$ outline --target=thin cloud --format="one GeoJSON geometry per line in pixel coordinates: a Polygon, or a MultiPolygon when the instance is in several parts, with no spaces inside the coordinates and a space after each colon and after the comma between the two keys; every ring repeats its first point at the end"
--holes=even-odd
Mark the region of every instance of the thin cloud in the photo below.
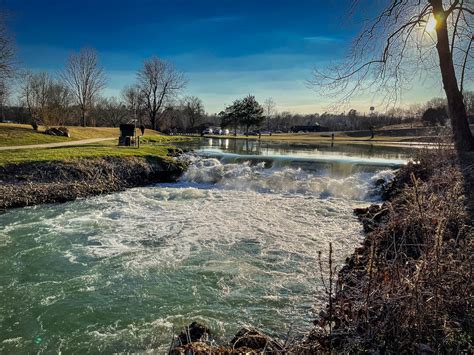
{"type": "Polygon", "coordinates": [[[340,39],[335,37],[327,36],[310,36],[302,38],[306,41],[313,42],[339,42],[342,40],[340,39]]]}

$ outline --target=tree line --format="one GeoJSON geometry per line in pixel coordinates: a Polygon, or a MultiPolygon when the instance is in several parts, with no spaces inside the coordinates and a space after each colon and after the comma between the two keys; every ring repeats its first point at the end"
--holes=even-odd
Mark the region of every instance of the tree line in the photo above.
{"type": "MultiPolygon", "coordinates": [[[[154,129],[162,128],[163,113],[167,107],[176,104],[177,98],[186,85],[184,74],[175,69],[172,64],[157,57],[152,57],[144,61],[142,67],[138,70],[136,82],[132,85],[123,88],[120,97],[105,97],[101,95],[107,84],[106,73],[99,63],[97,52],[91,48],[83,48],[78,52],[70,55],[63,70],[55,77],[46,72],[40,72],[22,71],[17,78],[19,91],[20,107],[25,108],[29,119],[39,124],[50,125],[77,124],[83,126],[96,125],[116,126],[125,121],[133,119],[140,125],[146,125],[154,129]]],[[[180,104],[184,107],[193,106],[196,102],[197,98],[184,98],[180,104]]],[[[203,104],[199,102],[200,108],[203,104]]]]}
{"type": "MultiPolygon", "coordinates": [[[[100,64],[98,54],[93,48],[84,48],[70,55],[61,71],[55,75],[47,72],[34,72],[16,67],[13,43],[3,22],[0,25],[0,120],[51,126],[73,125],[92,126],[109,126],[116,127],[122,123],[133,121],[140,125],[164,131],[198,133],[208,126],[219,126],[246,133],[253,128],[273,132],[278,131],[287,132],[294,126],[305,126],[318,125],[330,131],[345,130],[365,130],[403,123],[413,125],[421,122],[427,125],[445,125],[448,121],[447,107],[448,103],[446,99],[435,98],[424,104],[412,105],[406,108],[394,108],[382,113],[362,114],[354,109],[342,113],[298,114],[287,112],[278,112],[276,103],[270,98],[261,104],[251,95],[236,100],[218,114],[206,114],[202,100],[197,97],[182,95],[187,83],[187,78],[169,62],[155,56],[145,60],[136,74],[135,82],[123,88],[119,97],[107,97],[103,95],[108,79],[104,69],[100,64]],[[17,105],[11,104],[11,99],[16,90],[17,105]]],[[[474,93],[467,91],[463,93],[467,116],[474,122],[474,93]]]]}
{"type": "MultiPolygon", "coordinates": [[[[333,113],[325,112],[321,114],[316,113],[306,114],[293,113],[286,111],[280,112],[276,109],[277,105],[270,97],[262,104],[258,103],[253,95],[236,100],[232,105],[227,106],[224,111],[213,117],[206,116],[206,126],[216,126],[229,127],[233,129],[234,133],[238,130],[243,133],[248,133],[250,128],[272,132],[288,132],[299,126],[320,126],[321,130],[333,131],[356,130],[368,130],[380,128],[387,126],[400,125],[406,127],[439,125],[444,126],[449,124],[446,98],[433,98],[422,104],[413,104],[404,108],[392,108],[384,112],[372,111],[369,115],[353,109],[340,113],[333,113]]],[[[464,95],[465,104],[470,120],[474,125],[474,92],[468,90],[464,95]]]]}

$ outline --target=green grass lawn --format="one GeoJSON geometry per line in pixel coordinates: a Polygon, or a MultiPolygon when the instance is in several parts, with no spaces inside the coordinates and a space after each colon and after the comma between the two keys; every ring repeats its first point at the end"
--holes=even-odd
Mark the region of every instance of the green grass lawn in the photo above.
{"type": "Polygon", "coordinates": [[[173,142],[187,140],[191,139],[188,137],[182,137],[176,136],[172,137],[164,136],[160,136],[155,139],[155,144],[142,144],[140,148],[132,147],[121,147],[117,146],[115,141],[107,141],[98,143],[83,145],[65,147],[34,149],[8,150],[0,151],[0,166],[37,161],[43,161],[66,160],[77,158],[85,158],[111,156],[115,157],[132,156],[166,156],[168,149],[173,147],[173,142]]]}
{"type": "MultiPolygon", "coordinates": [[[[81,127],[71,126],[67,128],[70,130],[71,137],[70,138],[47,135],[43,133],[46,127],[40,126],[38,132],[35,132],[30,125],[18,124],[10,124],[0,123],[0,146],[15,146],[40,144],[55,143],[73,141],[86,139],[101,138],[111,138],[119,136],[119,128],[105,127],[81,127]]],[[[145,137],[159,137],[162,135],[159,132],[147,129],[145,132],[145,137]]]]}
{"type": "Polygon", "coordinates": [[[0,146],[10,146],[25,145],[36,144],[53,143],[69,141],[70,139],[64,137],[60,137],[52,136],[40,133],[33,130],[31,126],[23,125],[0,124],[0,146]]]}

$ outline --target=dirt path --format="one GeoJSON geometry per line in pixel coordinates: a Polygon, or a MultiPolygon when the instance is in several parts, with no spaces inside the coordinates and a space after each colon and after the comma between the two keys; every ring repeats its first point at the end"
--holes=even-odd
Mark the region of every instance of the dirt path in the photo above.
{"type": "Polygon", "coordinates": [[[82,145],[99,142],[104,141],[108,141],[118,139],[116,138],[91,138],[93,139],[88,139],[73,141],[53,143],[49,143],[32,145],[10,146],[0,147],[0,151],[7,150],[32,149],[41,148],[47,148],[66,147],[71,146],[82,145]]]}

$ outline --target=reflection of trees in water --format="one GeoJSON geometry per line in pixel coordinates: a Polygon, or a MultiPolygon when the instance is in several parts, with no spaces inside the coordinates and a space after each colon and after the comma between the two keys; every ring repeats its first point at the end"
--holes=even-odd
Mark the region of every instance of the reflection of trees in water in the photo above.
{"type": "Polygon", "coordinates": [[[381,146],[370,144],[330,144],[332,142],[317,144],[282,142],[273,142],[254,140],[241,140],[225,138],[208,138],[195,143],[190,144],[186,142],[179,145],[183,147],[195,149],[218,149],[230,153],[246,155],[292,155],[296,156],[301,155],[332,155],[336,154],[345,157],[354,157],[396,159],[405,159],[414,155],[415,148],[381,146]]]}
{"type": "MultiPolygon", "coordinates": [[[[252,140],[247,140],[225,139],[213,139],[212,142],[208,141],[207,143],[209,148],[218,148],[226,152],[247,155],[260,155],[264,154],[263,149],[261,142],[257,142],[252,140]]],[[[202,147],[203,148],[207,147],[205,141],[202,147]]]]}
{"type": "Polygon", "coordinates": [[[379,146],[371,144],[334,144],[329,142],[326,144],[319,144],[315,145],[311,144],[299,144],[297,145],[291,144],[285,149],[290,152],[294,153],[303,152],[318,152],[323,155],[326,154],[332,154],[337,153],[342,156],[353,157],[353,156],[370,158],[377,157],[392,159],[403,159],[412,156],[414,152],[414,148],[395,147],[385,146],[379,146]]]}

